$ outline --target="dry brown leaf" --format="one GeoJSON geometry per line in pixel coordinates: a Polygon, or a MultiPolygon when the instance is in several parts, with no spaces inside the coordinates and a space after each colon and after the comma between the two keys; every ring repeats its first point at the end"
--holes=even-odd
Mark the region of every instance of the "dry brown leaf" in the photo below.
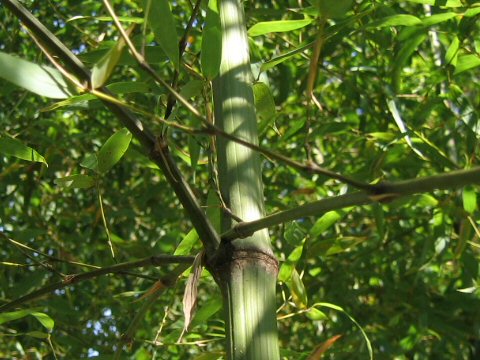
{"type": "Polygon", "coordinates": [[[321,359],[324,353],[343,335],[335,335],[321,344],[316,347],[314,351],[307,359],[308,360],[317,360],[321,359]]]}
{"type": "Polygon", "coordinates": [[[184,294],[183,301],[183,310],[185,319],[184,328],[183,332],[187,331],[195,313],[197,302],[198,286],[203,267],[202,258],[203,260],[203,251],[196,255],[192,266],[192,270],[187,281],[184,294]]]}

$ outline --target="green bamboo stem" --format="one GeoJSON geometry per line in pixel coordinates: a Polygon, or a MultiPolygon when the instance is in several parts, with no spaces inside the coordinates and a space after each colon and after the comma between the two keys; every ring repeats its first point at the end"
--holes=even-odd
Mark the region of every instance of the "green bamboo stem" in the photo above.
{"type": "MultiPolygon", "coordinates": [[[[252,87],[253,79],[250,66],[248,43],[243,16],[243,10],[239,1],[235,0],[221,0],[220,5],[220,13],[223,31],[222,44],[222,60],[219,77],[214,81],[215,124],[223,131],[253,144],[258,145],[257,125],[252,87]]],[[[260,162],[258,154],[250,148],[220,136],[217,136],[218,161],[220,190],[224,200],[233,214],[245,221],[251,221],[262,217],[264,213],[263,204],[263,193],[260,162]]],[[[244,249],[250,247],[254,249],[261,247],[264,252],[271,253],[270,241],[267,231],[262,231],[251,238],[243,240],[238,246],[244,249]]],[[[235,221],[228,216],[224,216],[222,224],[222,229],[230,229],[235,221]]]]}
{"type": "MultiPolygon", "coordinates": [[[[221,244],[216,261],[211,266],[215,277],[222,291],[226,316],[227,358],[234,360],[272,360],[279,359],[275,298],[276,278],[279,264],[273,255],[268,232],[263,229],[247,237],[221,244]]],[[[219,6],[222,29],[222,58],[219,76],[213,81],[215,113],[215,124],[221,131],[256,145],[258,144],[257,124],[254,104],[247,34],[242,5],[240,0],[220,0],[219,6]]],[[[235,217],[246,221],[258,220],[264,216],[263,192],[260,161],[258,153],[252,149],[224,136],[217,136],[217,160],[220,192],[224,202],[234,217],[225,212],[222,218],[222,231],[226,231],[236,224],[235,217]]]]}

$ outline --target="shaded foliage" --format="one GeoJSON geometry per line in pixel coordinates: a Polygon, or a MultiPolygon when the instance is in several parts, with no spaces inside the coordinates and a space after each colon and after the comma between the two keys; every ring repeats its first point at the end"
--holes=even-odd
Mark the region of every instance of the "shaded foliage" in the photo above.
{"type": "MultiPolygon", "coordinates": [[[[245,1],[248,26],[265,21],[311,19],[311,23],[298,29],[255,36],[250,39],[253,70],[266,69],[257,79],[268,86],[265,94],[276,103],[273,117],[270,100],[257,102],[261,145],[297,160],[314,163],[364,182],[405,180],[479,165],[479,3],[448,1],[436,6],[434,1],[357,1],[345,16],[327,20],[323,31],[315,2],[245,1]],[[320,56],[314,92],[321,109],[307,98],[313,44],[322,30],[325,41],[320,56]],[[273,59],[294,51],[275,65],[273,59]]],[[[270,229],[275,252],[282,264],[278,295],[281,352],[288,359],[306,358],[317,345],[339,334],[343,336],[324,354],[330,359],[368,358],[365,342],[358,328],[346,314],[317,304],[324,302],[340,306],[364,328],[378,359],[474,359],[480,355],[479,234],[478,184],[464,189],[409,196],[390,203],[379,203],[301,219],[270,229]]],[[[110,237],[117,261],[124,262],[154,254],[173,253],[184,239],[185,254],[197,254],[202,246],[195,236],[187,236],[192,226],[164,178],[135,139],[121,160],[103,174],[93,171],[84,163],[116,132],[123,128],[97,100],[74,97],[63,103],[34,95],[1,79],[0,137],[11,136],[42,154],[49,166],[4,155],[0,156],[0,236],[1,246],[0,295],[3,304],[70,274],[88,270],[87,264],[102,267],[114,264],[108,243],[110,237]],[[59,179],[76,174],[88,175],[94,181],[86,188],[59,183],[59,179]],[[36,251],[19,246],[8,239],[24,244],[36,251]]],[[[182,275],[177,285],[165,290],[143,316],[133,339],[121,339],[156,280],[172,271],[173,265],[102,277],[76,284],[20,307],[48,314],[55,322],[51,335],[33,315],[2,324],[0,357],[51,357],[53,350],[58,358],[97,356],[108,358],[122,345],[131,358],[192,358],[208,351],[212,359],[221,357],[224,337],[218,290],[206,270],[199,289],[199,310],[188,333],[179,341],[183,326],[181,295],[187,278],[182,275]]],[[[162,125],[153,115],[165,116],[169,94],[139,67],[125,49],[107,83],[122,100],[145,110],[142,120],[158,134],[166,133],[180,168],[214,221],[218,217],[215,178],[212,168],[213,147],[209,136],[188,134],[162,125]]],[[[147,44],[145,55],[160,77],[173,83],[204,114],[211,108],[211,87],[201,73],[202,28],[208,5],[204,2],[187,36],[179,74],[154,34],[155,28],[143,28],[144,2],[115,1],[115,9],[124,19],[124,28],[137,21],[132,38],[138,49],[147,44]]],[[[86,1],[27,2],[29,9],[91,68],[118,41],[118,32],[100,2],[86,1]]],[[[325,176],[304,174],[264,157],[264,186],[267,214],[352,190],[347,186],[325,176]]],[[[0,11],[0,51],[40,64],[49,64],[14,16],[3,7],[0,11]]],[[[189,0],[170,3],[178,39],[168,39],[176,46],[188,23],[194,6],[189,0]]],[[[175,104],[169,120],[198,129],[200,122],[183,107],[175,104]]]]}

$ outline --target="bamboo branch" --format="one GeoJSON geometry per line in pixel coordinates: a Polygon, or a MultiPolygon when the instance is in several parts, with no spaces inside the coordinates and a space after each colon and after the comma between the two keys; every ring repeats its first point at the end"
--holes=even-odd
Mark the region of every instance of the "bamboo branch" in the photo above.
{"type": "MultiPolygon", "coordinates": [[[[219,245],[219,237],[201,207],[188,184],[185,180],[168,150],[165,146],[157,146],[157,140],[138,118],[122,105],[102,98],[103,103],[140,142],[146,148],[152,159],[160,168],[181,202],[206,249],[210,253],[219,245]]],[[[14,13],[47,49],[64,62],[69,69],[84,83],[90,84],[90,73],[76,56],[66,47],[42,24],[16,0],[3,0],[4,4],[14,13]]],[[[95,90],[113,98],[113,94],[105,87],[95,90]]],[[[157,76],[158,80],[168,88],[170,86],[157,76]]],[[[178,94],[180,101],[192,106],[178,94]]],[[[201,116],[195,108],[188,110],[195,111],[201,116]]],[[[127,42],[128,36],[122,34],[127,42]]]]}
{"type": "Polygon", "coordinates": [[[120,273],[130,269],[149,266],[158,266],[170,264],[191,264],[193,261],[193,257],[189,256],[157,255],[142,259],[118,264],[112,266],[106,267],[83,273],[68,275],[61,281],[47,285],[28,294],[0,306],[0,312],[7,311],[20,305],[39,298],[54,291],[77,283],[83,281],[95,278],[103,275],[120,273]]]}
{"type": "Polygon", "coordinates": [[[374,185],[372,191],[368,191],[356,192],[320,200],[266,216],[260,219],[254,221],[238,223],[231,229],[221,235],[222,241],[231,241],[238,238],[242,238],[250,236],[256,231],[290,221],[309,216],[318,216],[326,212],[352,206],[359,206],[369,204],[375,202],[388,202],[404,196],[420,193],[430,192],[434,190],[443,190],[461,187],[467,185],[480,183],[480,166],[472,169],[456,171],[427,177],[396,182],[387,182],[374,185]]]}
{"type": "Polygon", "coordinates": [[[371,185],[356,180],[344,175],[339,174],[319,166],[313,163],[304,164],[250,142],[227,132],[210,122],[186,99],[181,95],[171,86],[158,76],[154,69],[148,64],[144,56],[137,51],[126,32],[123,28],[110,3],[109,0],[103,0],[105,5],[115,24],[130,51],[140,67],[144,69],[158,84],[165,87],[169,93],[169,97],[175,98],[181,103],[194,115],[201,120],[204,127],[204,131],[209,134],[216,136],[220,136],[225,139],[230,140],[262,154],[268,157],[282,162],[301,171],[314,174],[314,173],[326,176],[335,179],[359,189],[365,190],[371,188],[371,185]]]}

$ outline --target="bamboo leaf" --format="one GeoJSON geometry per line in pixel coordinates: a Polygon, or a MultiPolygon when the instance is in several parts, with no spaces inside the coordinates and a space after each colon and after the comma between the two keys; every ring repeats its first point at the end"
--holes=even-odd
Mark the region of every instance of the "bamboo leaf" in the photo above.
{"type": "Polygon", "coordinates": [[[422,21],[417,17],[412,15],[404,14],[396,14],[398,15],[389,16],[372,22],[367,25],[368,28],[378,28],[396,26],[408,26],[421,25],[422,21]]]}
{"type": "Polygon", "coordinates": [[[276,112],[274,99],[269,87],[265,83],[261,82],[256,82],[253,86],[254,95],[255,103],[255,107],[257,112],[257,116],[261,119],[267,121],[275,118],[276,112]]]}
{"type": "Polygon", "coordinates": [[[35,317],[47,330],[52,331],[54,326],[54,320],[46,314],[36,311],[32,309],[22,310],[11,312],[0,313],[0,324],[19,319],[30,315],[35,317]]]}
{"type": "Polygon", "coordinates": [[[295,268],[294,268],[292,273],[291,280],[288,284],[291,292],[292,296],[294,302],[298,308],[303,309],[307,308],[308,302],[308,298],[306,289],[304,284],[300,276],[295,268]]]}
{"type": "Polygon", "coordinates": [[[39,65],[2,52],[0,52],[0,77],[16,85],[39,95],[56,99],[64,99],[74,94],[73,88],[69,86],[59,71],[51,67],[43,65],[39,65]]]}
{"type": "Polygon", "coordinates": [[[184,237],[179,244],[176,249],[174,253],[174,255],[186,255],[190,254],[191,250],[196,243],[198,242],[199,238],[197,233],[195,229],[191,229],[184,237]]]}
{"type": "Polygon", "coordinates": [[[165,0],[148,0],[146,14],[147,18],[147,22],[154,34],[156,40],[177,70],[179,69],[180,59],[178,43],[178,37],[174,18],[170,8],[169,1],[165,0]]]}
{"type": "Polygon", "coordinates": [[[260,22],[252,26],[248,31],[248,35],[253,37],[262,35],[274,32],[286,32],[291,31],[302,28],[312,23],[313,19],[303,19],[301,20],[282,20],[274,21],[260,22]]]}
{"type": "Polygon", "coordinates": [[[463,72],[474,68],[480,66],[480,57],[477,55],[469,54],[467,55],[462,55],[458,57],[456,66],[454,74],[458,74],[463,72]]]}
{"type": "Polygon", "coordinates": [[[323,302],[319,302],[321,303],[316,303],[312,306],[315,307],[324,307],[332,309],[342,313],[346,316],[355,324],[362,334],[365,340],[369,354],[369,356],[370,360],[373,360],[373,351],[370,340],[364,330],[356,320],[340,306],[334,304],[323,302]]]}
{"type": "Polygon", "coordinates": [[[201,54],[201,62],[202,72],[205,77],[210,80],[214,78],[218,73],[220,68],[222,48],[222,39],[220,19],[218,5],[218,0],[209,0],[205,22],[205,26],[203,30],[201,54]]]}
{"type": "Polygon", "coordinates": [[[422,24],[425,26],[429,26],[443,22],[459,16],[459,14],[454,12],[447,12],[443,13],[437,14],[422,18],[422,24]]]}
{"type": "Polygon", "coordinates": [[[473,4],[473,6],[465,11],[464,16],[467,17],[472,17],[477,15],[480,14],[480,3],[475,3],[477,4],[473,4]]]}
{"type": "Polygon", "coordinates": [[[39,331],[33,331],[25,333],[25,335],[36,338],[41,339],[48,339],[49,335],[49,334],[39,331]]]}
{"type": "Polygon", "coordinates": [[[328,318],[326,314],[323,312],[314,307],[312,307],[307,311],[306,315],[309,319],[315,321],[324,320],[328,318]]]}
{"type": "Polygon", "coordinates": [[[32,148],[25,145],[22,142],[15,138],[4,136],[0,138],[0,154],[8,156],[12,156],[20,159],[29,161],[34,162],[39,162],[43,163],[48,166],[45,158],[32,148]]]}
{"type": "Polygon", "coordinates": [[[93,187],[95,183],[94,179],[90,176],[82,174],[74,174],[76,175],[72,175],[61,178],[55,179],[56,180],[54,182],[58,185],[67,187],[72,188],[88,188],[93,187]]]}
{"type": "Polygon", "coordinates": [[[463,206],[466,212],[473,214],[477,208],[477,196],[476,192],[474,188],[470,186],[466,186],[463,190],[462,195],[463,202],[463,206]]]}
{"type": "Polygon", "coordinates": [[[431,5],[435,6],[436,5],[440,5],[441,7],[450,8],[460,7],[464,6],[461,0],[448,0],[444,1],[432,0],[407,0],[407,1],[420,4],[431,5]]]}
{"type": "Polygon", "coordinates": [[[445,57],[445,62],[454,66],[456,66],[457,63],[458,53],[460,42],[457,36],[455,36],[449,46],[446,52],[445,57]]]}
{"type": "MultiPolygon", "coordinates": [[[[91,77],[92,88],[97,88],[103,86],[107,81],[111,75],[119,60],[126,44],[124,38],[120,37],[114,46],[94,65],[92,70],[91,77]]],[[[126,31],[128,36],[134,27],[132,26],[126,31]]]]}
{"type": "Polygon", "coordinates": [[[123,128],[111,136],[100,149],[97,155],[98,163],[98,173],[105,173],[109,170],[121,159],[128,148],[133,135],[125,128],[123,128]]]}

